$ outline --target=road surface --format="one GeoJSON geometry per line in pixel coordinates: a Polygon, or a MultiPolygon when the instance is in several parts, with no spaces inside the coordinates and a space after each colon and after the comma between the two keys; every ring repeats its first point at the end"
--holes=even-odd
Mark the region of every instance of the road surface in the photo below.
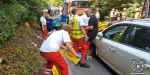
{"type": "Polygon", "coordinates": [[[88,59],[87,61],[88,65],[89,63],[91,67],[89,68],[80,67],[78,64],[78,66],[74,66],[74,65],[70,60],[66,58],[67,61],[69,65],[69,69],[70,75],[118,75],[116,73],[103,62],[98,58],[96,57],[97,58],[88,59]]]}

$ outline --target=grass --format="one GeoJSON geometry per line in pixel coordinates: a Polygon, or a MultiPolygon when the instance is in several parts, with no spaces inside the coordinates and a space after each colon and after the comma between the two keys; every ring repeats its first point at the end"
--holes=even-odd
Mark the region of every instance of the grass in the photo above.
{"type": "Polygon", "coordinates": [[[45,61],[44,61],[40,55],[40,54],[39,50],[38,50],[41,44],[41,39],[37,38],[41,33],[41,31],[37,30],[37,28],[36,26],[33,30],[33,28],[29,28],[31,29],[24,27],[26,26],[19,26],[21,27],[17,27],[16,34],[14,39],[6,42],[2,44],[1,43],[0,50],[0,58],[6,59],[7,63],[3,65],[0,64],[0,75],[41,75],[41,73],[43,70],[45,61]],[[31,44],[33,42],[37,44],[37,46],[35,46],[31,44]]]}

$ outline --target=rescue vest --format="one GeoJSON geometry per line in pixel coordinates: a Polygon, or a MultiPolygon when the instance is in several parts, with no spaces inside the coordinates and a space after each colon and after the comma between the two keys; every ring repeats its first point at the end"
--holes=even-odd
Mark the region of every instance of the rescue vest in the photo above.
{"type": "Polygon", "coordinates": [[[70,20],[69,25],[70,25],[72,34],[71,33],[72,37],[72,38],[77,39],[83,38],[84,36],[81,31],[79,27],[78,21],[77,17],[73,16],[70,20]]]}
{"type": "Polygon", "coordinates": [[[121,38],[122,34],[121,32],[117,32],[114,36],[113,39],[114,41],[119,42],[120,38],[121,38]]]}

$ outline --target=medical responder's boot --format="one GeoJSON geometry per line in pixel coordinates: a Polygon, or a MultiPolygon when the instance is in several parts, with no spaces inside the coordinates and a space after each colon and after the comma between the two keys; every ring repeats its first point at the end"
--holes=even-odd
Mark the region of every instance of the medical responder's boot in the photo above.
{"type": "Polygon", "coordinates": [[[85,59],[82,59],[80,62],[80,67],[90,68],[90,65],[85,62],[85,59]]]}

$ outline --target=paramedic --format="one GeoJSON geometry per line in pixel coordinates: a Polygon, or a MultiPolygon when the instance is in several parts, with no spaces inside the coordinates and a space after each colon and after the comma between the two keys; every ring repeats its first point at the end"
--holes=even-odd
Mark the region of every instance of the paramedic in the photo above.
{"type": "Polygon", "coordinates": [[[68,72],[69,74],[68,69],[68,65],[63,57],[60,52],[59,53],[60,48],[66,49],[73,53],[76,57],[81,59],[82,57],[82,56],[76,53],[72,46],[70,42],[71,42],[69,35],[67,31],[70,29],[69,25],[64,25],[60,28],[62,29],[58,31],[55,31],[50,35],[49,36],[43,43],[40,48],[41,56],[47,60],[47,64],[45,72],[44,71],[42,75],[49,75],[51,72],[53,65],[55,65],[60,69],[61,75],[69,75],[68,72]],[[65,45],[65,46],[63,45],[64,43],[65,45]]]}
{"type": "Polygon", "coordinates": [[[46,13],[44,12],[43,11],[43,15],[40,19],[41,24],[43,33],[42,34],[42,39],[44,42],[45,38],[46,40],[47,32],[46,19],[45,16],[46,18],[46,13]]]}
{"type": "Polygon", "coordinates": [[[88,44],[88,48],[91,43],[91,41],[92,43],[95,38],[96,38],[98,31],[98,20],[96,16],[94,14],[94,10],[90,9],[89,8],[86,12],[87,16],[90,17],[88,24],[88,27],[85,28],[85,30],[88,30],[87,35],[89,37],[88,41],[89,40],[87,44],[88,44]]]}
{"type": "Polygon", "coordinates": [[[78,13],[77,14],[77,10],[75,7],[73,10],[72,8],[72,13],[73,15],[71,19],[70,17],[70,21],[69,24],[70,22],[71,31],[71,35],[74,49],[75,49],[78,54],[79,50],[79,45],[81,48],[81,52],[82,58],[80,62],[80,67],[90,68],[90,65],[86,63],[86,58],[88,51],[88,47],[86,43],[88,40],[88,38],[84,29],[84,25],[83,27],[84,24],[82,18],[77,15],[78,13]]]}

